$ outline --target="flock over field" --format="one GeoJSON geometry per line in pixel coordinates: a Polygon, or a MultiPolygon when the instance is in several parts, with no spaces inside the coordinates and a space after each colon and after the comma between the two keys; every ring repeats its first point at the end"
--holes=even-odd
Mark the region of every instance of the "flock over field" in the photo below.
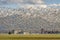
{"type": "Polygon", "coordinates": [[[16,30],[17,29],[23,30],[28,32],[32,32],[32,33],[40,33],[41,32],[41,28],[43,28],[44,30],[48,30],[48,31],[60,31],[60,9],[57,8],[39,8],[39,7],[36,7],[37,8],[29,7],[29,8],[19,8],[20,9],[0,8],[0,32],[4,33],[4,32],[8,32],[9,30],[16,30]],[[3,31],[3,32],[2,32],[3,31]]]}

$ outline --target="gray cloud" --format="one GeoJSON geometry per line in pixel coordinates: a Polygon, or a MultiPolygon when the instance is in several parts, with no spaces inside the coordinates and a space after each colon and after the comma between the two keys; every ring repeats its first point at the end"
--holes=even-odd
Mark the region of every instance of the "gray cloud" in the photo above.
{"type": "Polygon", "coordinates": [[[18,3],[23,3],[34,4],[43,4],[45,3],[41,0],[9,0],[7,1],[18,3]]]}

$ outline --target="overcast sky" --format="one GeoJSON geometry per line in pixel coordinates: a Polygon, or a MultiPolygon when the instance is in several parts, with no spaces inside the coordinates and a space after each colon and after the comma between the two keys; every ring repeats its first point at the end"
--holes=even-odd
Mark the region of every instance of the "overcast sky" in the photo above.
{"type": "Polygon", "coordinates": [[[50,6],[54,7],[57,6],[55,7],[59,6],[60,8],[60,0],[12,0],[8,1],[10,0],[0,0],[0,7],[3,6],[1,7],[6,7],[17,8],[21,6],[21,7],[25,6],[34,5],[35,6],[36,5],[40,5],[40,6],[45,8],[50,6]],[[12,2],[10,4],[10,1],[12,2]]]}
{"type": "Polygon", "coordinates": [[[45,0],[43,1],[47,4],[60,4],[60,0],[45,0]]]}

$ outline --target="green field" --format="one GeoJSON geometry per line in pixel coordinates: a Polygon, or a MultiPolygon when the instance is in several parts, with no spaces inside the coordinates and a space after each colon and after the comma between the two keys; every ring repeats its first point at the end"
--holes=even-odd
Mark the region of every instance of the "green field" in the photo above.
{"type": "Polygon", "coordinates": [[[60,34],[31,34],[27,35],[19,34],[10,34],[12,35],[6,34],[0,34],[0,40],[60,40],[60,34]]]}

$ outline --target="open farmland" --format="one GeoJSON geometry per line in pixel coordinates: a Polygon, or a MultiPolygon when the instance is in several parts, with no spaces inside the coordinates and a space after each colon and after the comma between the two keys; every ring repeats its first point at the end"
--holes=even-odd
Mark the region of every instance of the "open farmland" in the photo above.
{"type": "Polygon", "coordinates": [[[30,34],[26,35],[20,34],[10,34],[12,35],[6,34],[0,34],[0,40],[60,40],[60,34],[30,34]]]}

